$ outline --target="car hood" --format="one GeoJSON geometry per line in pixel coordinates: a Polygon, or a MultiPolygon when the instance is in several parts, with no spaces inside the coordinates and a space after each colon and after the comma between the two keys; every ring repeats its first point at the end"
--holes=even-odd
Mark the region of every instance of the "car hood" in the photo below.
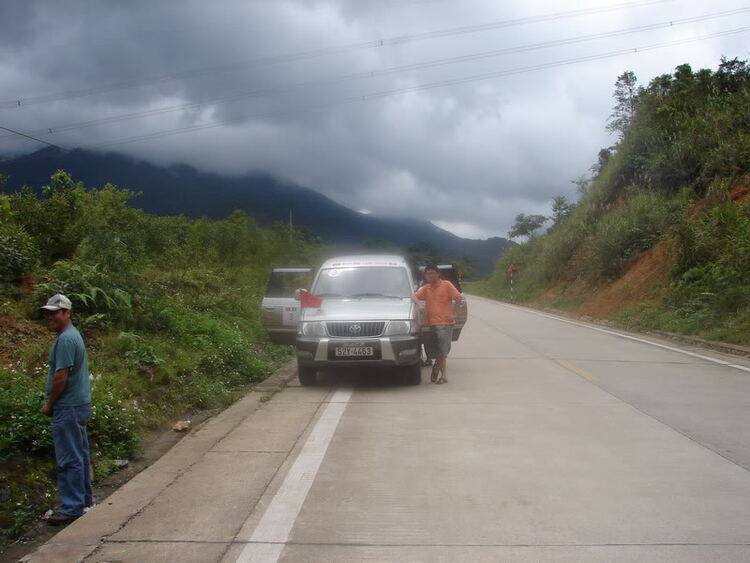
{"type": "Polygon", "coordinates": [[[345,321],[368,320],[407,320],[411,318],[412,301],[407,298],[399,300],[390,298],[386,299],[369,298],[355,299],[324,299],[320,309],[305,308],[301,316],[302,321],[345,321]]]}

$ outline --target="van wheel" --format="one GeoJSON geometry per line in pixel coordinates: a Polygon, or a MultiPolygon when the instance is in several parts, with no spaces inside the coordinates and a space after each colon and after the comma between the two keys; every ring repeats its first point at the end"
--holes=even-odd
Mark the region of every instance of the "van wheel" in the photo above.
{"type": "Polygon", "coordinates": [[[302,386],[311,386],[316,384],[317,380],[317,373],[314,368],[298,366],[298,377],[299,381],[302,386]]]}
{"type": "Polygon", "coordinates": [[[421,368],[420,361],[412,365],[401,367],[402,373],[403,383],[406,385],[421,385],[421,368]]]}

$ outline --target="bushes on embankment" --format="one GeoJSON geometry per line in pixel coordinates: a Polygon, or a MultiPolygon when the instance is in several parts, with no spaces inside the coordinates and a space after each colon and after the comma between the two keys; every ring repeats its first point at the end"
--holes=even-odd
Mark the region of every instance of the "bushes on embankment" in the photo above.
{"type": "Polygon", "coordinates": [[[101,476],[111,470],[113,459],[131,457],[137,449],[139,433],[192,409],[220,408],[236,398],[241,386],[268,375],[288,354],[288,349],[270,345],[261,329],[259,307],[268,271],[274,262],[310,263],[318,248],[299,233],[291,243],[287,231],[259,228],[245,213],[236,212],[222,221],[151,216],[127,204],[136,194],[108,185],[101,189],[87,189],[59,171],[39,193],[30,189],[0,197],[0,437],[0,480],[12,487],[12,498],[0,504],[0,526],[7,542],[54,499],[50,420],[40,414],[48,350],[54,336],[40,326],[38,308],[53,293],[62,292],[73,300],[74,320],[87,342],[92,374],[93,414],[89,427],[96,475],[101,476]]]}
{"type": "Polygon", "coordinates": [[[635,87],[635,76],[628,72],[619,77],[615,94],[617,103],[609,128],[620,135],[615,146],[602,149],[592,177],[583,182],[580,199],[566,216],[542,235],[536,236],[503,254],[491,279],[478,289],[486,295],[510,299],[508,265],[515,264],[515,299],[531,302],[555,289],[554,306],[573,310],[612,281],[623,275],[648,250],[660,241],[668,241],[674,252],[669,258],[669,278],[662,287],[645,288],[637,303],[619,309],[617,319],[627,324],[690,333],[737,342],[750,342],[750,300],[747,289],[750,276],[750,205],[745,197],[750,164],[750,68],[745,61],[723,59],[717,70],[693,71],[689,65],[680,65],[674,73],[656,77],[645,87],[635,87]]]}

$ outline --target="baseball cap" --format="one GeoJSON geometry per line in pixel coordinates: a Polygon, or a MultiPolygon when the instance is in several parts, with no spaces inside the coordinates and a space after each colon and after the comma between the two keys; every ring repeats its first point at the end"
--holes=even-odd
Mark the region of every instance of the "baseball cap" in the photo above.
{"type": "Polygon", "coordinates": [[[62,309],[72,310],[72,304],[70,300],[65,296],[61,294],[56,294],[47,301],[46,305],[42,306],[41,309],[45,309],[51,311],[56,311],[62,309]]]}

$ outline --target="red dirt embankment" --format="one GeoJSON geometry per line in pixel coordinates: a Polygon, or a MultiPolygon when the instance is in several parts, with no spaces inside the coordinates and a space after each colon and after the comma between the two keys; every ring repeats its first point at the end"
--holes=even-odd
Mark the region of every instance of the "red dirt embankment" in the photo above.
{"type": "MultiPolygon", "coordinates": [[[[635,257],[628,266],[622,276],[613,282],[593,285],[582,282],[555,285],[533,302],[531,306],[543,308],[562,296],[567,295],[580,304],[570,311],[577,314],[597,319],[609,319],[625,308],[651,298],[656,298],[667,289],[669,282],[669,274],[675,254],[672,241],[662,240],[651,248],[635,257]]],[[[736,183],[728,192],[728,196],[731,201],[738,202],[750,197],[750,179],[745,179],[736,183]]],[[[685,214],[687,221],[695,221],[715,196],[707,196],[694,204],[685,214]]]]}

